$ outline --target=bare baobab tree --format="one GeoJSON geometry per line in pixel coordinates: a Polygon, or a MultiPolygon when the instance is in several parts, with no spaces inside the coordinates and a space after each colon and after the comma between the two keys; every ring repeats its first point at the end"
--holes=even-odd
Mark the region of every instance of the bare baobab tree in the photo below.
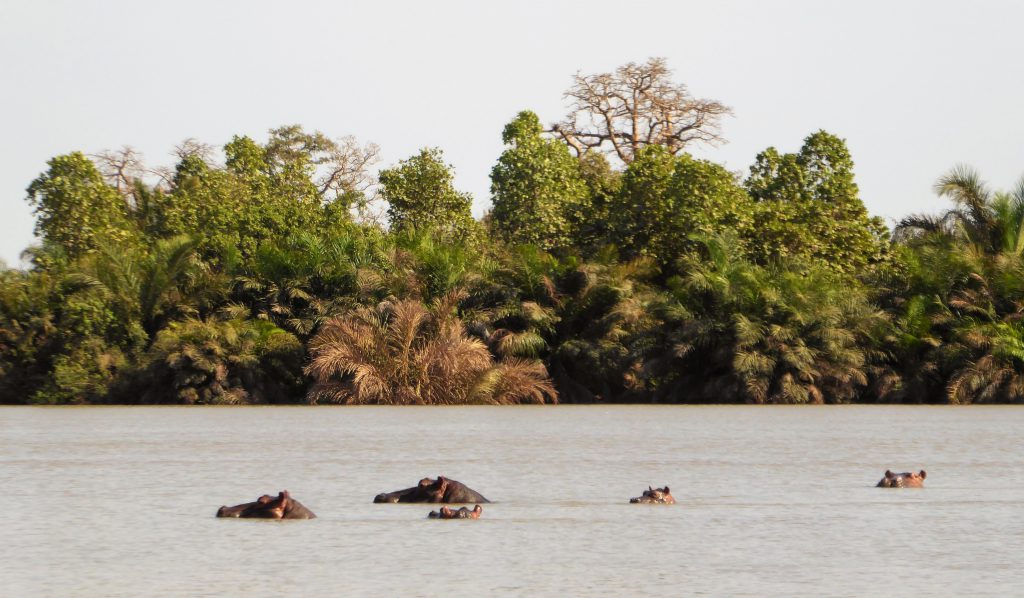
{"type": "Polygon", "coordinates": [[[132,147],[126,145],[118,150],[104,150],[90,156],[97,165],[107,182],[121,194],[126,197],[130,196],[133,192],[135,181],[144,177],[147,172],[141,153],[132,147]]]}
{"type": "Polygon", "coordinates": [[[319,131],[306,133],[300,125],[288,125],[271,130],[266,148],[270,162],[276,167],[304,159],[313,169],[311,176],[322,199],[327,202],[333,201],[351,192],[369,194],[376,181],[376,177],[370,174],[370,169],[379,159],[380,148],[375,144],[360,145],[354,136],[347,136],[334,141],[319,131]]]}
{"type": "MultiPolygon", "coordinates": [[[[117,150],[104,150],[90,156],[107,182],[121,194],[130,205],[134,206],[138,203],[139,184],[145,184],[147,179],[151,181],[155,178],[154,188],[166,192],[171,186],[174,170],[166,166],[150,167],[145,164],[142,153],[131,146],[126,145],[117,150]]],[[[181,158],[188,154],[194,153],[205,159],[211,155],[212,151],[209,145],[202,144],[192,139],[188,139],[176,148],[174,154],[181,158]]]]}
{"type": "Polygon", "coordinates": [[[325,197],[332,193],[335,197],[353,191],[370,195],[371,188],[377,180],[370,172],[371,168],[379,159],[380,147],[372,142],[361,146],[354,136],[345,136],[327,146],[322,171],[317,182],[319,193],[325,197]]]}
{"type": "Polygon", "coordinates": [[[720,133],[720,119],[732,113],[728,107],[717,101],[692,97],[684,84],[675,84],[670,80],[671,72],[663,58],[651,58],[644,64],[628,63],[616,69],[614,73],[601,73],[592,75],[576,74],[571,88],[564,95],[571,100],[570,111],[565,120],[552,126],[550,131],[556,133],[579,155],[608,144],[620,160],[628,164],[641,148],[648,145],[662,145],[675,155],[689,144],[699,142],[714,144],[724,141],[720,133]]]}

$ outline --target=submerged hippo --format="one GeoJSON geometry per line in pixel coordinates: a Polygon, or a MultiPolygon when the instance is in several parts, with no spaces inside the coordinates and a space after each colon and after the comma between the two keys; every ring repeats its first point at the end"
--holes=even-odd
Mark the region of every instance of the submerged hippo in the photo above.
{"type": "Polygon", "coordinates": [[[445,519],[479,519],[483,509],[478,503],[472,510],[464,506],[456,510],[445,506],[441,507],[439,511],[433,511],[429,513],[428,518],[445,519]]]}
{"type": "Polygon", "coordinates": [[[675,504],[675,500],[670,493],[669,487],[666,486],[662,488],[656,489],[649,486],[648,490],[644,491],[640,497],[631,498],[629,503],[660,504],[675,504]]]}
{"type": "Polygon", "coordinates": [[[466,504],[487,503],[491,502],[477,492],[457,481],[440,476],[436,479],[426,478],[421,480],[417,486],[388,493],[378,494],[374,499],[374,503],[462,503],[466,504]]]}
{"type": "Polygon", "coordinates": [[[216,517],[221,518],[250,518],[273,519],[311,519],[316,518],[315,514],[296,500],[292,499],[288,491],[284,490],[275,497],[268,495],[263,495],[255,501],[230,507],[222,506],[218,511],[216,517]]]}
{"type": "Polygon", "coordinates": [[[901,473],[897,473],[887,470],[882,478],[875,487],[894,488],[922,488],[927,474],[925,470],[921,470],[917,473],[907,472],[901,473]]]}

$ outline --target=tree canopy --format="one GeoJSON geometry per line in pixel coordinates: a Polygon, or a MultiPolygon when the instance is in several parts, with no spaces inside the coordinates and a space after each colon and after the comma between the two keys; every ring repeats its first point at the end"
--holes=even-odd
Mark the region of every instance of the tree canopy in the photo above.
{"type": "Polygon", "coordinates": [[[472,234],[476,227],[471,213],[472,199],[468,193],[460,192],[454,188],[454,176],[451,167],[443,161],[443,152],[437,148],[424,148],[417,154],[400,162],[397,166],[380,171],[381,196],[388,204],[388,213],[391,225],[397,231],[412,229],[435,230],[449,238],[457,238],[472,234]]]}
{"type": "Polygon", "coordinates": [[[491,173],[492,208],[491,219],[494,231],[512,244],[534,244],[546,250],[571,247],[577,239],[582,223],[587,219],[589,207],[588,194],[577,160],[573,158],[565,144],[543,137],[539,118],[533,112],[523,111],[504,128],[502,139],[508,147],[501,155],[491,173]]]}
{"type": "Polygon", "coordinates": [[[296,402],[362,404],[492,404],[573,402],[914,403],[1024,402],[1024,179],[1009,191],[992,190],[972,167],[956,166],[935,183],[939,212],[905,216],[892,235],[862,204],[850,150],[841,136],[813,131],[794,154],[769,148],[756,156],[746,178],[687,151],[694,143],[719,141],[724,105],[690,97],[685,87],[671,82],[665,61],[654,59],[601,75],[576,75],[568,121],[546,132],[535,112],[522,110],[503,128],[503,148],[491,171],[492,210],[479,222],[439,148],[428,148],[374,173],[377,146],[288,125],[270,130],[264,142],[240,133],[217,150],[190,138],[174,149],[174,165],[152,167],[131,146],[89,154],[75,151],[52,158],[28,187],[27,200],[35,209],[40,244],[27,252],[27,269],[0,268],[0,402],[47,404],[116,403],[253,404],[296,402]],[[389,225],[365,217],[381,201],[386,203],[389,225]]]}

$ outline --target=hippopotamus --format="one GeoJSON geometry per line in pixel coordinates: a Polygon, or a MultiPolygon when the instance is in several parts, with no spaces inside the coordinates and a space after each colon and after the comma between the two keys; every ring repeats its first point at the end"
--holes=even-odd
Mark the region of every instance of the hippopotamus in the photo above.
{"type": "Polygon", "coordinates": [[[884,476],[875,487],[894,488],[922,488],[927,474],[925,470],[921,470],[917,473],[909,472],[899,473],[895,473],[887,469],[884,476]]]}
{"type": "Polygon", "coordinates": [[[447,506],[443,506],[439,511],[433,511],[428,514],[428,518],[445,519],[479,519],[483,509],[478,503],[472,511],[464,506],[456,510],[452,509],[447,506]]]}
{"type": "Polygon", "coordinates": [[[440,476],[436,479],[426,478],[420,480],[417,486],[388,493],[378,494],[374,499],[374,503],[457,503],[464,504],[487,503],[491,502],[477,492],[457,481],[440,476]]]}
{"type": "Polygon", "coordinates": [[[670,493],[669,487],[666,486],[662,488],[656,489],[649,486],[648,490],[644,491],[640,497],[631,498],[629,503],[658,504],[675,504],[675,500],[670,493]]]}
{"type": "Polygon", "coordinates": [[[221,518],[243,518],[282,519],[311,519],[316,518],[315,514],[299,502],[291,497],[287,490],[283,490],[275,497],[268,495],[263,495],[255,501],[230,507],[222,505],[215,516],[221,518]]]}

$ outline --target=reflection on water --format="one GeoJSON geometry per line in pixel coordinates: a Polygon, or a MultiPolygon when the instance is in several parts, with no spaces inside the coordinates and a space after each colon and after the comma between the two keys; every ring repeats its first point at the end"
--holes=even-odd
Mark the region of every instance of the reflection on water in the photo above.
{"type": "Polygon", "coordinates": [[[1009,595],[1024,587],[1018,556],[1024,551],[1024,457],[1020,443],[1024,410],[1011,407],[564,407],[495,408],[0,408],[0,479],[8,507],[0,594],[18,596],[423,595],[634,595],[644,592],[730,596],[1009,595]],[[399,489],[440,474],[462,481],[494,501],[478,521],[428,521],[429,505],[372,505],[374,494],[399,489]],[[288,522],[214,519],[219,505],[243,503],[286,488],[320,517],[316,520],[288,522]],[[873,488],[887,467],[895,471],[928,470],[926,488],[917,491],[873,488]],[[647,485],[669,485],[679,504],[671,506],[628,505],[647,485]]]}

